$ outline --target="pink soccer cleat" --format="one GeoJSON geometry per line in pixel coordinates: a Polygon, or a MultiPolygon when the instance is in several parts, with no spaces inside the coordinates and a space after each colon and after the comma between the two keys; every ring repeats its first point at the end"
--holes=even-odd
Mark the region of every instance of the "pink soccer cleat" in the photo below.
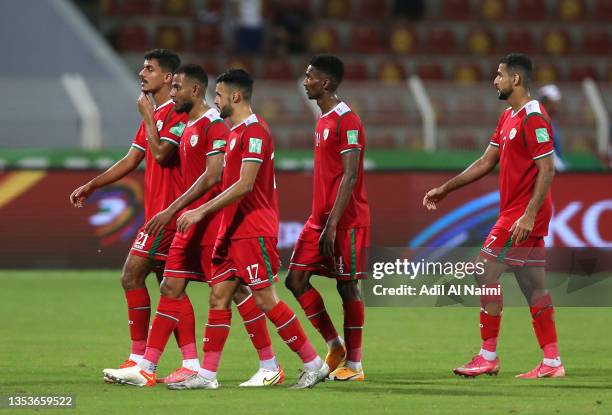
{"type": "Polygon", "coordinates": [[[483,374],[492,375],[497,375],[500,369],[500,364],[499,357],[492,361],[490,361],[480,355],[477,355],[464,366],[453,369],[453,372],[457,375],[467,377],[475,377],[483,374]]]}
{"type": "Polygon", "coordinates": [[[526,373],[520,374],[515,376],[516,378],[527,379],[548,378],[561,377],[565,377],[565,370],[563,365],[556,367],[549,366],[541,362],[537,367],[530,371],[526,373]]]}
{"type": "Polygon", "coordinates": [[[175,383],[180,383],[199,372],[192,370],[185,367],[182,367],[177,369],[164,378],[158,378],[156,383],[162,383],[166,384],[175,383]]]}

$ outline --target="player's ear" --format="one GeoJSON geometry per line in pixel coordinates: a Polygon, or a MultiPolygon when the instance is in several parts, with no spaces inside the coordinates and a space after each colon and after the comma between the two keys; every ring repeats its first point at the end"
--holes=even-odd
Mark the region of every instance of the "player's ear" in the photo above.
{"type": "Polygon", "coordinates": [[[236,90],[233,90],[231,94],[231,99],[232,103],[237,103],[240,101],[241,97],[240,91],[236,90]]]}
{"type": "Polygon", "coordinates": [[[172,84],[173,74],[170,72],[168,72],[164,74],[164,78],[163,82],[166,83],[172,84]]]}

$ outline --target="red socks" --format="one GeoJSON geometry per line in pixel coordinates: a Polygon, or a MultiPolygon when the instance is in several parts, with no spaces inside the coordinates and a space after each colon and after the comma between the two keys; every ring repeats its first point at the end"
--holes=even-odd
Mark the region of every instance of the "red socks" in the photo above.
{"type": "Polygon", "coordinates": [[[338,334],[327,312],[322,298],[317,290],[312,287],[297,299],[305,313],[307,317],[315,328],[322,335],[326,342],[330,341],[337,338],[338,334]]]}
{"type": "Polygon", "coordinates": [[[125,291],[125,296],[127,301],[129,325],[131,341],[131,354],[143,355],[145,351],[149,327],[150,313],[150,300],[148,292],[146,288],[139,288],[133,290],[125,291]]]}
{"type": "Polygon", "coordinates": [[[552,300],[550,294],[547,294],[533,301],[530,310],[533,320],[533,326],[538,342],[544,353],[544,358],[549,359],[556,359],[559,355],[557,341],[556,328],[554,318],[554,308],[552,304],[552,300]]]}
{"type": "Polygon", "coordinates": [[[244,301],[236,306],[243,320],[245,328],[253,344],[257,351],[260,360],[267,360],[272,359],[274,355],[267,327],[265,315],[256,305],[255,301],[252,295],[249,295],[244,301]]]}
{"type": "Polygon", "coordinates": [[[496,352],[497,339],[499,335],[501,319],[501,313],[503,306],[503,297],[501,291],[501,285],[498,283],[493,284],[483,285],[483,288],[499,288],[499,295],[481,295],[480,300],[481,307],[480,316],[480,325],[481,339],[483,340],[482,349],[492,352],[496,352]],[[499,314],[495,316],[488,314],[485,310],[487,305],[492,303],[498,305],[499,310],[499,314]]]}
{"type": "Polygon", "coordinates": [[[175,336],[183,357],[183,360],[194,359],[198,358],[195,335],[195,319],[193,307],[186,292],[181,300],[182,304],[182,312],[177,326],[174,331],[175,336]]]}
{"type": "Polygon", "coordinates": [[[364,305],[363,301],[357,300],[343,303],[344,315],[344,333],[347,352],[347,360],[351,362],[361,362],[362,335],[362,331],[364,323],[364,305]]]}
{"type": "Polygon", "coordinates": [[[228,337],[231,323],[231,310],[219,310],[211,309],[208,314],[208,321],[205,328],[203,348],[204,355],[201,366],[204,369],[211,372],[216,372],[218,367],[224,345],[228,337]]]}
{"type": "Polygon", "coordinates": [[[296,352],[300,357],[304,363],[310,362],[316,358],[317,354],[313,347],[307,338],[299,321],[291,309],[281,300],[274,308],[267,313],[267,316],[276,327],[279,334],[292,351],[296,352]]]}

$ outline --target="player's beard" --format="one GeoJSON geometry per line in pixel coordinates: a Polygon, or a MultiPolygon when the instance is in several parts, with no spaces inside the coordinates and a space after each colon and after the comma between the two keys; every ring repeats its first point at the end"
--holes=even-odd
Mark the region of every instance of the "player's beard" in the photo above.
{"type": "Polygon", "coordinates": [[[183,101],[185,102],[175,104],[175,112],[180,113],[189,113],[192,109],[194,105],[193,102],[187,101],[183,101]]]}
{"type": "Polygon", "coordinates": [[[513,92],[513,89],[511,88],[509,89],[504,90],[500,89],[498,91],[498,99],[501,100],[505,101],[506,100],[510,97],[513,92]]]}
{"type": "Polygon", "coordinates": [[[232,114],[232,109],[230,105],[229,104],[220,108],[220,117],[224,119],[230,117],[232,114]]]}

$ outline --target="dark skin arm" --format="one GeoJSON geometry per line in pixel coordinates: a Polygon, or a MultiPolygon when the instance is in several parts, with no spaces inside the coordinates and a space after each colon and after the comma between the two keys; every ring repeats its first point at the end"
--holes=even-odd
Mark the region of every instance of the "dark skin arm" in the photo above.
{"type": "Polygon", "coordinates": [[[476,181],[488,174],[495,168],[499,160],[499,149],[493,145],[489,145],[482,156],[462,172],[445,183],[441,186],[433,189],[427,192],[423,200],[423,205],[429,210],[436,210],[438,202],[445,198],[447,194],[466,185],[476,181]]]}
{"type": "Polygon", "coordinates": [[[188,211],[182,214],[177,221],[177,229],[181,232],[186,232],[190,226],[203,220],[206,216],[223,208],[239,200],[252,191],[257,177],[258,171],[260,167],[260,163],[247,161],[242,163],[239,180],[234,183],[220,194],[216,197],[198,208],[188,211]]]}
{"type": "Polygon", "coordinates": [[[142,117],[146,130],[149,148],[153,155],[156,162],[161,165],[165,165],[170,159],[178,147],[172,143],[165,141],[161,141],[154,118],[154,108],[151,99],[145,94],[142,92],[137,101],[139,111],[142,117]]]}
{"type": "Polygon", "coordinates": [[[524,214],[513,224],[510,230],[512,234],[511,239],[517,246],[526,241],[533,229],[536,216],[544,200],[552,182],[555,173],[554,166],[554,159],[551,155],[540,159],[534,160],[538,171],[532,195],[524,214]]]}
{"type": "Polygon", "coordinates": [[[159,231],[165,227],[179,211],[192,203],[201,197],[213,187],[220,182],[223,169],[223,161],[224,157],[223,152],[219,154],[208,156],[206,160],[206,168],[204,172],[189,189],[164,210],[155,215],[145,226],[145,231],[150,235],[157,235],[159,231]]]}
{"type": "Polygon", "coordinates": [[[319,251],[322,256],[334,256],[334,246],[336,235],[336,227],[340,220],[349,201],[358,178],[359,170],[360,150],[354,150],[342,154],[343,174],[338,190],[337,196],[332,209],[319,239],[319,251]]]}
{"type": "Polygon", "coordinates": [[[113,183],[122,178],[132,171],[136,169],[145,156],[144,152],[138,149],[132,147],[124,157],[104,172],[87,183],[74,190],[70,196],[70,202],[75,207],[82,207],[86,199],[97,189],[113,183]]]}

